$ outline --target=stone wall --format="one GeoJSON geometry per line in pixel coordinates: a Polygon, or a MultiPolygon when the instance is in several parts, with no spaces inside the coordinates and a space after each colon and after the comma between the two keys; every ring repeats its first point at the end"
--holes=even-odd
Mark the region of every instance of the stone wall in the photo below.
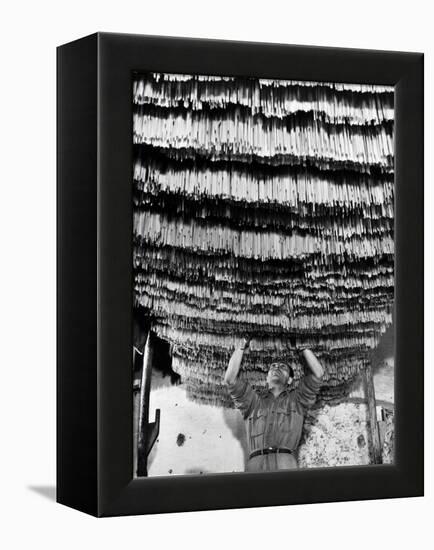
{"type": "Polygon", "coordinates": [[[327,467],[370,464],[370,444],[367,429],[367,408],[365,404],[343,403],[335,406],[326,406],[310,413],[305,420],[305,428],[303,441],[299,449],[299,466],[303,468],[316,467],[327,467]]]}
{"type": "MultiPolygon", "coordinates": [[[[372,456],[372,442],[370,437],[368,420],[367,405],[360,402],[364,397],[363,383],[360,379],[355,386],[347,402],[332,406],[328,405],[312,411],[306,416],[303,439],[299,449],[299,467],[327,467],[369,464],[372,456]]],[[[393,410],[394,392],[394,360],[388,357],[376,371],[374,375],[374,383],[377,402],[383,403],[389,410],[393,410]]],[[[385,443],[383,447],[383,461],[390,464],[393,460],[393,450],[394,426],[393,413],[388,416],[385,427],[385,443]]],[[[380,414],[381,405],[377,409],[377,416],[380,421],[380,414]]]]}

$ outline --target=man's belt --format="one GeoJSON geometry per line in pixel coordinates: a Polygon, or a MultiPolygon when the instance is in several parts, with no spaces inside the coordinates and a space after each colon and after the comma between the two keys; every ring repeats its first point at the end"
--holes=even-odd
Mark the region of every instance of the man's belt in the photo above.
{"type": "Polygon", "coordinates": [[[277,453],[287,453],[292,454],[292,450],[285,448],[272,447],[269,447],[255,451],[250,454],[249,459],[253,458],[257,456],[270,454],[277,453]]]}

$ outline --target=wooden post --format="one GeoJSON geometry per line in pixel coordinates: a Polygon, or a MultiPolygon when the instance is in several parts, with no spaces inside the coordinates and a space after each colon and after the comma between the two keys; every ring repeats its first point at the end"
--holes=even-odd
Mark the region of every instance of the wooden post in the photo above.
{"type": "Polygon", "coordinates": [[[147,438],[149,415],[149,399],[152,371],[152,361],[153,357],[152,342],[152,334],[149,330],[144,349],[141,382],[139,406],[138,431],[137,469],[137,476],[147,476],[147,438]]]}
{"type": "Polygon", "coordinates": [[[375,391],[374,387],[372,365],[370,364],[366,368],[364,372],[365,390],[367,402],[368,410],[369,431],[371,438],[373,453],[373,460],[374,464],[382,464],[382,456],[379,431],[377,420],[376,408],[375,391]]]}

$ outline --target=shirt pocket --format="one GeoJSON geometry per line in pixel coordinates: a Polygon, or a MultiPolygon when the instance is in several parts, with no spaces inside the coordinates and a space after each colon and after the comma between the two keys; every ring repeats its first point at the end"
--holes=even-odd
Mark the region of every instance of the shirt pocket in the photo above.
{"type": "Polygon", "coordinates": [[[250,436],[255,437],[262,436],[265,432],[267,417],[267,413],[266,409],[259,409],[249,418],[250,430],[250,436]]]}
{"type": "Polygon", "coordinates": [[[276,409],[276,417],[277,427],[280,433],[287,434],[297,432],[302,424],[302,416],[295,402],[291,402],[285,406],[278,406],[276,409]]]}
{"type": "Polygon", "coordinates": [[[289,433],[291,426],[291,420],[292,412],[289,407],[278,406],[275,411],[276,417],[276,427],[279,433],[289,433]]]}

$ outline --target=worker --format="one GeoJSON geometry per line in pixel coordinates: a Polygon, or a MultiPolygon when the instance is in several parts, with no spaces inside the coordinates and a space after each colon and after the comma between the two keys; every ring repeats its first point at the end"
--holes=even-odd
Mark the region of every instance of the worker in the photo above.
{"type": "Polygon", "coordinates": [[[322,366],[312,351],[306,348],[301,351],[301,356],[309,372],[301,379],[296,389],[290,388],[294,375],[292,367],[282,362],[275,362],[270,365],[267,376],[267,388],[263,390],[254,390],[247,380],[242,380],[238,376],[244,354],[249,345],[249,339],[243,339],[236,348],[231,357],[223,380],[235,405],[242,413],[246,426],[249,456],[245,470],[251,472],[294,469],[298,467],[296,453],[301,438],[304,419],[307,410],[315,403],[324,372],[322,366]]]}

